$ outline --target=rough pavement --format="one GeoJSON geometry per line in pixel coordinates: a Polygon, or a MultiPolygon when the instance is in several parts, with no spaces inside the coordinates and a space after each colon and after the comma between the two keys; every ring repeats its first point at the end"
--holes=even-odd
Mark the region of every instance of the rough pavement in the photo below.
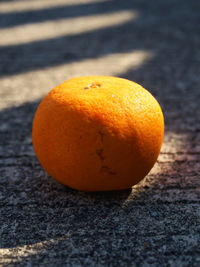
{"type": "Polygon", "coordinates": [[[200,266],[200,260],[200,139],[200,77],[199,73],[200,69],[200,2],[195,0],[157,0],[153,1],[141,0],[112,0],[108,1],[76,0],[54,0],[4,1],[0,3],[0,160],[0,266],[200,266]],[[34,113],[41,98],[53,87],[72,76],[93,75],[114,75],[136,81],[149,90],[159,101],[164,112],[166,126],[164,143],[158,161],[146,179],[130,190],[104,193],[86,193],[72,190],[55,182],[40,166],[33,151],[31,137],[31,126],[34,113]]]}

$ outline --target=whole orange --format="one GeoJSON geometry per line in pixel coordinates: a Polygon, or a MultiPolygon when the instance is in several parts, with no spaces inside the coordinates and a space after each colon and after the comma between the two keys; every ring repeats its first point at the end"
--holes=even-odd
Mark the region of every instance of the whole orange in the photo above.
{"type": "Polygon", "coordinates": [[[91,76],[85,77],[74,78],[64,82],[49,92],[40,103],[34,117],[33,124],[33,145],[37,156],[41,164],[48,173],[58,181],[68,186],[79,190],[88,191],[93,191],[116,190],[129,188],[144,178],[153,166],[156,161],[159,154],[163,138],[164,130],[164,121],[162,111],[158,103],[152,95],[140,85],[131,81],[125,79],[114,77],[91,76]]]}

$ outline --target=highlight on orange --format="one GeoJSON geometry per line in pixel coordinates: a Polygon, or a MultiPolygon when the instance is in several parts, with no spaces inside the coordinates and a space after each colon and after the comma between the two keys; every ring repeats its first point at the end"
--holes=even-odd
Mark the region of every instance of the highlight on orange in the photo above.
{"type": "Polygon", "coordinates": [[[154,165],[160,152],[164,133],[164,120],[162,111],[160,106],[156,100],[150,93],[137,83],[124,79],[116,77],[102,76],[90,76],[84,77],[73,78],[64,82],[50,91],[40,103],[34,116],[32,136],[34,149],[39,161],[45,170],[54,178],[61,183],[78,190],[89,191],[97,191],[118,190],[130,188],[146,176],[154,165]]]}

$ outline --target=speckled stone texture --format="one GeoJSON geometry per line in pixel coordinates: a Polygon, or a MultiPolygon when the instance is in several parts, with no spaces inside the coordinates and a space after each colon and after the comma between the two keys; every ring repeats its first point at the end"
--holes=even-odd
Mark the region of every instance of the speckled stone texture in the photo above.
{"type": "Polygon", "coordinates": [[[0,266],[7,266],[200,266],[200,107],[200,0],[156,0],[152,1],[142,0],[95,0],[36,0],[2,1],[0,3],[0,192],[0,266]],[[76,191],[59,184],[46,174],[39,164],[32,148],[31,131],[33,115],[40,100],[51,88],[69,78],[83,75],[114,75],[136,81],[149,90],[160,101],[165,117],[165,137],[161,153],[156,164],[149,174],[141,183],[126,191],[114,192],[85,193],[76,191]]]}

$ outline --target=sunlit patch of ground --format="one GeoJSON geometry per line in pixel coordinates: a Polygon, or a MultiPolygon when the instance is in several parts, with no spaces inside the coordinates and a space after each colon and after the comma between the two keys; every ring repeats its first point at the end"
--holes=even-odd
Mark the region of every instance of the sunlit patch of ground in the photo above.
{"type": "Polygon", "coordinates": [[[84,33],[104,28],[109,26],[113,26],[128,22],[138,17],[138,12],[131,10],[133,11],[121,11],[115,12],[99,15],[90,15],[85,17],[69,18],[56,20],[56,22],[51,21],[47,21],[43,22],[30,24],[26,25],[14,26],[10,28],[6,29],[0,29],[0,36],[4,36],[0,40],[0,46],[22,44],[50,38],[60,37],[64,35],[68,35],[72,36],[77,34],[84,33]]]}
{"type": "Polygon", "coordinates": [[[154,56],[151,52],[139,50],[138,51],[134,51],[127,53],[119,53],[108,55],[93,59],[89,59],[74,63],[64,64],[54,67],[49,67],[45,69],[40,70],[32,71],[25,73],[14,75],[0,79],[1,85],[1,89],[0,94],[4,99],[0,107],[1,109],[6,108],[13,105],[19,105],[24,103],[28,101],[34,101],[42,97],[50,90],[54,87],[66,80],[72,77],[82,76],[89,75],[97,75],[118,76],[122,72],[128,70],[129,68],[133,69],[140,66],[152,58],[154,56]],[[20,89],[23,87],[23,91],[20,89]]]}
{"type": "Polygon", "coordinates": [[[18,0],[20,1],[16,1],[6,2],[0,3],[0,14],[3,13],[1,14],[8,12],[16,12],[29,11],[40,10],[46,8],[60,7],[74,5],[87,4],[92,3],[105,2],[110,0],[66,0],[40,0],[27,0],[29,1],[22,0],[18,0]]]}

